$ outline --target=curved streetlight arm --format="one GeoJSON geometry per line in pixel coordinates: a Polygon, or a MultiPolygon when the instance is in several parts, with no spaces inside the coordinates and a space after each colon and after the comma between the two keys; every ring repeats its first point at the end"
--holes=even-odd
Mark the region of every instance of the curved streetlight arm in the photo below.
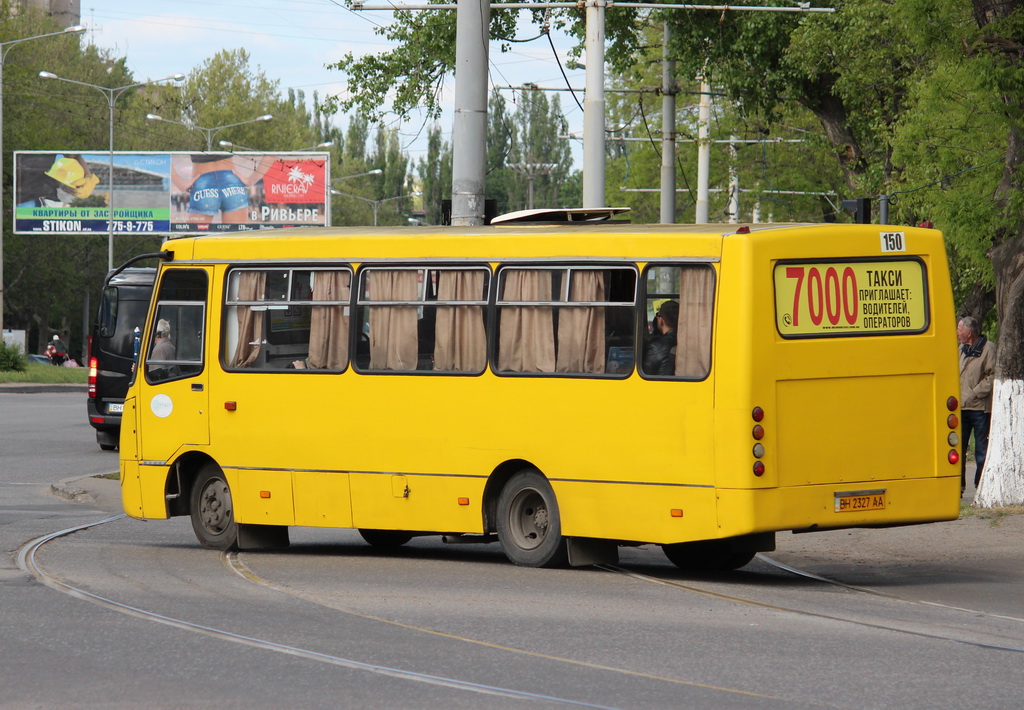
{"type": "MultiPolygon", "coordinates": [[[[9,49],[16,45],[32,40],[55,36],[69,34],[81,34],[85,32],[86,28],[80,25],[75,25],[60,31],[0,42],[0,48],[2,48],[2,58],[5,58],[9,49]]],[[[0,64],[2,64],[3,59],[0,59],[0,64]]]]}
{"type": "Polygon", "coordinates": [[[365,176],[374,175],[378,175],[383,173],[383,169],[374,169],[367,172],[360,173],[349,175],[341,176],[336,178],[332,178],[332,182],[337,182],[343,180],[365,176]]]}

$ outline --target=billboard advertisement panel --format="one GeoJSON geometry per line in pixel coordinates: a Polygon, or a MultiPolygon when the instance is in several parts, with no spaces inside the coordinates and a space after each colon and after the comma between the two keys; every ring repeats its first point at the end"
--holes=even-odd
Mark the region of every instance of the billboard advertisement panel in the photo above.
{"type": "MultiPolygon", "coordinates": [[[[197,153],[114,152],[113,181],[114,233],[184,234],[330,224],[329,157],[326,153],[197,153]]],[[[35,151],[14,153],[16,203],[14,213],[15,233],[105,234],[109,231],[110,152],[69,153],[35,151]]]]}

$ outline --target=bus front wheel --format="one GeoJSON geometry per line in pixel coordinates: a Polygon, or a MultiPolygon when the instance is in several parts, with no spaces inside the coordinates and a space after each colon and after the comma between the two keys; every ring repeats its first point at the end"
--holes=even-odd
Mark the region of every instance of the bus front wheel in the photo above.
{"type": "Polygon", "coordinates": [[[515,474],[503,488],[498,500],[496,527],[499,540],[508,559],[516,565],[532,567],[561,567],[567,565],[568,557],[566,540],[561,533],[560,520],[557,502],[553,489],[547,479],[534,469],[527,469],[515,474]]]}
{"type": "Polygon", "coordinates": [[[208,463],[201,469],[192,489],[191,498],[191,519],[193,529],[198,540],[204,547],[220,550],[236,550],[238,545],[238,526],[234,518],[232,498],[230,488],[222,471],[216,464],[208,463]]]}

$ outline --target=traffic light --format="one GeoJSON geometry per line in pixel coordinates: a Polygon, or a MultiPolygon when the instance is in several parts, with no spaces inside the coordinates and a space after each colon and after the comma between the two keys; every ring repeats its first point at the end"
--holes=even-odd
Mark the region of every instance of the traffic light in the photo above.
{"type": "Polygon", "coordinates": [[[871,198],[857,198],[855,199],[842,201],[842,206],[846,209],[854,213],[856,223],[863,224],[867,224],[871,223],[871,198]]]}

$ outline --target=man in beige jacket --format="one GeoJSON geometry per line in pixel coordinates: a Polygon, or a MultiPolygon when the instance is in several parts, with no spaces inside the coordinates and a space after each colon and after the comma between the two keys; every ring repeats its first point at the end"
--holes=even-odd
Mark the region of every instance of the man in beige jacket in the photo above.
{"type": "MultiPolygon", "coordinates": [[[[991,410],[994,372],[996,354],[994,344],[981,334],[979,321],[975,318],[967,316],[960,320],[957,326],[958,339],[961,344],[959,355],[961,389],[962,445],[965,455],[972,431],[974,436],[976,469],[975,478],[975,487],[980,481],[987,450],[991,410]]],[[[962,459],[961,487],[963,491],[965,483],[966,455],[962,459]]]]}

